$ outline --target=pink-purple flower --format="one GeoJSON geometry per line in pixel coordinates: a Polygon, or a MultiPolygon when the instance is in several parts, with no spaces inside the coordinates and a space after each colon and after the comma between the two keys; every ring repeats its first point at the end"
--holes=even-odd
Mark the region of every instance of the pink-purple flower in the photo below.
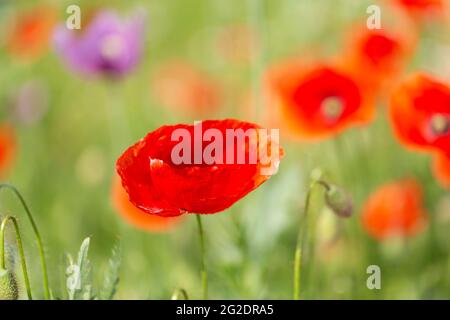
{"type": "Polygon", "coordinates": [[[123,19],[112,11],[101,11],[96,14],[88,25],[79,30],[70,30],[65,25],[61,25],[56,29],[54,39],[57,52],[65,64],[75,72],[90,76],[100,75],[110,78],[119,78],[129,73],[138,64],[143,50],[145,30],[145,15],[140,10],[129,16],[128,19],[123,19]]]}

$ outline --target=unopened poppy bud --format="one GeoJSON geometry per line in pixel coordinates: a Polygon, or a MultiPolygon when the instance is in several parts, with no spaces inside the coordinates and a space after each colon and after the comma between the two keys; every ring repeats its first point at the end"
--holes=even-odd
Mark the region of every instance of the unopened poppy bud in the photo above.
{"type": "Polygon", "coordinates": [[[325,194],[325,201],[328,207],[333,210],[335,214],[342,218],[346,218],[351,216],[353,212],[353,205],[352,200],[350,196],[346,191],[341,188],[334,185],[330,185],[325,194]]]}
{"type": "Polygon", "coordinates": [[[17,282],[15,276],[11,271],[3,269],[0,268],[0,300],[17,300],[18,298],[18,287],[17,282]]]}

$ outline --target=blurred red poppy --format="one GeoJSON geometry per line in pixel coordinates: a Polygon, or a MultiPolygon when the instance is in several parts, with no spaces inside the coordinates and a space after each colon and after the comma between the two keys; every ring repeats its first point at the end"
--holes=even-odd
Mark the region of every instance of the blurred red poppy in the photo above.
{"type": "Polygon", "coordinates": [[[430,151],[434,150],[446,153],[450,153],[450,87],[426,74],[418,73],[409,77],[398,86],[394,91],[391,97],[390,108],[390,118],[396,134],[402,143],[415,149],[430,151]]]}
{"type": "Polygon", "coordinates": [[[202,114],[207,114],[218,109],[222,99],[219,85],[205,73],[188,63],[180,61],[173,61],[164,64],[158,69],[152,78],[151,85],[151,91],[153,96],[163,105],[176,111],[181,111],[190,113],[195,115],[202,114]]]}
{"type": "MultiPolygon", "coordinates": [[[[345,66],[357,77],[359,82],[364,86],[365,90],[378,91],[388,89],[393,82],[402,72],[409,57],[413,54],[417,41],[416,33],[413,28],[406,23],[401,23],[397,22],[396,27],[385,27],[381,29],[368,29],[366,25],[356,26],[352,28],[346,48],[348,48],[342,58],[345,66]]],[[[400,17],[397,21],[403,21],[400,17]]]]}
{"type": "Polygon", "coordinates": [[[15,156],[16,150],[16,142],[14,133],[13,128],[6,124],[1,124],[0,127],[0,177],[5,175],[5,174],[11,166],[15,156]]]}
{"type": "MultiPolygon", "coordinates": [[[[277,142],[272,140],[270,136],[264,139],[258,134],[252,139],[238,139],[234,137],[231,144],[227,141],[221,144],[220,151],[216,151],[212,162],[197,162],[196,158],[200,148],[200,158],[212,144],[203,140],[198,141],[198,130],[206,131],[211,129],[224,138],[229,130],[246,132],[260,129],[258,125],[229,119],[225,120],[209,120],[200,122],[193,125],[180,125],[164,126],[150,133],[144,138],[124,152],[117,162],[116,167],[131,202],[139,208],[149,213],[164,216],[176,216],[186,213],[208,214],[223,211],[267,180],[275,173],[283,153],[277,142]],[[173,152],[180,144],[179,140],[171,138],[182,131],[187,133],[190,139],[187,143],[193,152],[183,155],[189,161],[179,163],[174,160],[173,152]],[[249,161],[239,162],[236,155],[244,153],[246,159],[250,159],[250,152],[267,148],[269,156],[275,161],[269,163],[258,153],[255,163],[249,161]],[[220,164],[219,157],[228,160],[220,164]],[[264,168],[269,169],[262,174],[264,168]]],[[[220,141],[215,136],[214,142],[220,141]]]]}
{"type": "Polygon", "coordinates": [[[169,217],[162,217],[155,215],[149,214],[139,209],[130,202],[128,198],[128,195],[122,186],[118,177],[113,179],[112,193],[111,193],[113,206],[119,214],[123,217],[126,222],[135,227],[146,231],[155,232],[164,232],[171,228],[181,220],[177,217],[167,218],[169,217]]]}
{"type": "Polygon", "coordinates": [[[417,20],[422,20],[425,18],[445,14],[446,10],[446,5],[444,0],[393,0],[393,2],[405,10],[409,13],[417,20]]]}
{"type": "Polygon", "coordinates": [[[271,106],[268,118],[280,120],[280,125],[285,125],[289,132],[300,138],[307,139],[325,138],[336,134],[352,126],[366,124],[373,119],[375,110],[372,98],[365,92],[361,88],[355,79],[341,68],[332,65],[320,64],[308,65],[295,59],[285,61],[269,70],[268,77],[268,82],[270,94],[269,102],[271,106]]]}
{"type": "Polygon", "coordinates": [[[382,240],[397,236],[412,236],[423,230],[426,224],[427,215],[422,205],[422,190],[420,185],[416,180],[409,179],[388,183],[378,188],[374,193],[370,195],[363,208],[362,217],[362,224],[367,233],[378,240],[382,240]]]}
{"type": "Polygon", "coordinates": [[[450,154],[448,154],[440,153],[434,156],[432,170],[433,168],[433,173],[436,179],[442,186],[446,188],[450,188],[450,154]]]}
{"type": "Polygon", "coordinates": [[[40,6],[26,12],[22,12],[15,16],[8,32],[9,36],[6,45],[9,52],[15,56],[28,59],[30,58],[34,58],[42,54],[48,47],[52,33],[57,21],[56,11],[53,7],[47,6],[40,6]]]}

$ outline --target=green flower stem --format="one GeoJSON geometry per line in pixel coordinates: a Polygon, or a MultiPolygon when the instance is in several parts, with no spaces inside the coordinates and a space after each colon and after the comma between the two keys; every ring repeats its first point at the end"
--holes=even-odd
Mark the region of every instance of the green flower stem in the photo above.
{"type": "Polygon", "coordinates": [[[173,300],[180,300],[180,296],[182,299],[183,300],[189,300],[189,298],[186,290],[182,288],[179,288],[175,290],[171,298],[173,300]]]}
{"type": "Polygon", "coordinates": [[[32,226],[33,231],[34,231],[39,252],[42,271],[43,280],[44,294],[46,300],[50,300],[50,293],[48,280],[48,276],[46,262],[42,240],[37,226],[34,220],[30,210],[27,205],[24,199],[20,193],[17,188],[12,185],[4,183],[5,184],[0,184],[0,189],[8,189],[12,191],[17,197],[21,203],[25,211],[32,226]]]}
{"type": "Polygon", "coordinates": [[[322,180],[313,180],[310,185],[306,196],[304,210],[304,215],[301,223],[299,227],[294,258],[294,262],[293,293],[293,300],[300,300],[301,288],[301,272],[304,262],[304,251],[306,243],[306,235],[310,208],[311,196],[314,189],[316,185],[322,186],[325,190],[329,190],[330,186],[326,182],[322,180]]]}
{"type": "Polygon", "coordinates": [[[0,228],[0,268],[6,270],[5,255],[5,232],[7,224],[10,220],[13,224],[16,236],[17,244],[21,261],[23,276],[27,293],[28,299],[32,301],[32,295],[30,283],[27,268],[25,256],[21,237],[20,232],[19,226],[16,219],[12,216],[6,216],[1,223],[0,228]]]}
{"type": "Polygon", "coordinates": [[[208,281],[206,268],[205,257],[205,248],[204,233],[200,214],[196,214],[196,217],[198,228],[200,242],[201,258],[201,268],[202,290],[202,299],[205,299],[204,300],[208,298],[208,281]]]}

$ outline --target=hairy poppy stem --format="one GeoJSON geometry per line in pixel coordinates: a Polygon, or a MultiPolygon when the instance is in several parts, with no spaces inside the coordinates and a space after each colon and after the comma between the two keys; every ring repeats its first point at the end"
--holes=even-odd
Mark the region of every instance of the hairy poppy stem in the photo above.
{"type": "Polygon", "coordinates": [[[189,300],[188,294],[186,290],[182,288],[177,288],[172,295],[171,300],[180,300],[180,297],[185,300],[189,300]]]}
{"type": "Polygon", "coordinates": [[[317,184],[325,188],[325,190],[329,190],[330,186],[324,181],[315,179],[311,183],[308,190],[305,201],[304,212],[304,216],[302,222],[299,227],[294,258],[294,267],[293,288],[294,286],[293,295],[293,300],[300,300],[301,286],[301,273],[304,262],[304,252],[306,240],[306,233],[307,229],[310,206],[311,196],[314,189],[317,184]]]}
{"type": "Polygon", "coordinates": [[[205,257],[205,248],[204,233],[201,219],[200,214],[196,214],[196,217],[198,228],[200,242],[201,258],[201,267],[202,289],[202,298],[207,300],[208,296],[208,281],[206,268],[205,257]]]}
{"type": "Polygon", "coordinates": [[[45,299],[48,300],[50,299],[50,293],[48,281],[48,276],[46,262],[43,245],[41,237],[38,228],[28,207],[24,199],[18,189],[12,185],[4,183],[5,184],[0,184],[0,190],[5,188],[11,190],[17,197],[21,203],[23,207],[32,226],[33,231],[34,231],[39,252],[42,271],[44,292],[45,299]]]}
{"type": "Polygon", "coordinates": [[[5,254],[5,232],[7,224],[10,220],[13,224],[16,236],[17,245],[21,261],[23,276],[27,293],[28,299],[32,301],[32,295],[30,283],[27,268],[25,256],[21,237],[20,232],[19,226],[15,217],[11,216],[6,216],[1,223],[0,228],[0,268],[6,271],[5,254]]]}

